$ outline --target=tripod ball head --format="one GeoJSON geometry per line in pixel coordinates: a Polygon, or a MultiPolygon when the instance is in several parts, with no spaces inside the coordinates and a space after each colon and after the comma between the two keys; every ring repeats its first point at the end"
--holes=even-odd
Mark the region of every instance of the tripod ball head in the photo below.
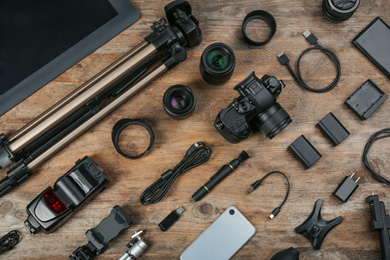
{"type": "Polygon", "coordinates": [[[202,32],[199,26],[199,22],[196,18],[192,13],[192,8],[188,1],[180,0],[176,0],[165,6],[165,10],[167,19],[171,27],[177,27],[183,35],[187,42],[187,47],[193,47],[199,45],[202,41],[202,32]]]}

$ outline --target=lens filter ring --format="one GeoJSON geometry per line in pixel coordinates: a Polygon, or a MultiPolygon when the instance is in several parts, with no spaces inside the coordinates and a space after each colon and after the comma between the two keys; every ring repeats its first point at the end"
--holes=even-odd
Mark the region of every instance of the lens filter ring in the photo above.
{"type": "Polygon", "coordinates": [[[246,15],[246,16],[243,21],[242,28],[242,33],[245,40],[250,44],[256,46],[261,46],[266,44],[269,43],[275,34],[277,30],[277,24],[275,19],[269,12],[262,10],[255,10],[246,15]],[[255,20],[256,19],[262,20],[266,22],[270,30],[270,32],[266,40],[262,41],[256,41],[250,38],[247,33],[247,26],[251,21],[255,20]]]}
{"type": "Polygon", "coordinates": [[[150,125],[145,121],[141,119],[120,119],[114,126],[112,130],[112,141],[117,152],[126,158],[131,159],[137,159],[142,157],[148,153],[152,147],[154,143],[154,137],[155,139],[154,133],[150,125]],[[148,148],[143,152],[140,154],[136,156],[131,156],[127,154],[122,151],[119,145],[119,138],[123,130],[132,125],[139,125],[143,127],[148,131],[150,136],[150,140],[148,148]]]}

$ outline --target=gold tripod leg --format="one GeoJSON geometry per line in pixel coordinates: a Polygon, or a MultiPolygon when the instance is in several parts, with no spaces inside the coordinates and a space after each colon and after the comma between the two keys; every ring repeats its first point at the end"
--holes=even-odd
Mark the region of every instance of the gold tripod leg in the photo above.
{"type": "Polygon", "coordinates": [[[156,48],[151,44],[145,42],[126,54],[117,61],[109,66],[104,70],[81,86],[58,103],[49,109],[36,119],[27,125],[10,138],[9,149],[15,154],[30,144],[59,123],[79,109],[91,100],[138,66],[143,62],[158,52],[156,48]]]}
{"type": "Polygon", "coordinates": [[[55,144],[32,161],[27,165],[28,169],[32,170],[51,157],[91,127],[110,113],[121,105],[127,100],[134,95],[143,88],[151,83],[155,79],[165,73],[168,69],[163,63],[154,69],[135,84],[129,89],[110,103],[96,114],[71,132],[55,144]]]}

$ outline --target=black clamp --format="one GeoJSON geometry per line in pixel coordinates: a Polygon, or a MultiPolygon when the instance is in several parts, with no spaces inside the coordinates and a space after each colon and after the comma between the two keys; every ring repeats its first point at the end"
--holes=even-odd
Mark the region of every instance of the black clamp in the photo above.
{"type": "Polygon", "coordinates": [[[380,245],[381,249],[381,259],[386,260],[390,260],[390,240],[389,235],[390,221],[390,217],[386,213],[385,206],[383,202],[379,200],[378,195],[373,195],[366,198],[366,202],[369,203],[372,221],[371,226],[371,230],[377,230],[379,234],[380,245]]]}
{"type": "Polygon", "coordinates": [[[130,227],[133,222],[129,215],[119,206],[115,206],[112,210],[109,216],[103,220],[97,227],[90,229],[86,232],[86,235],[89,240],[88,244],[78,248],[73,253],[69,258],[72,260],[87,260],[91,259],[95,255],[99,255],[105,251],[109,244],[111,240],[118,236],[121,231],[130,227]]]}
{"type": "Polygon", "coordinates": [[[112,130],[112,140],[116,150],[120,154],[125,157],[129,159],[137,159],[143,156],[149,152],[153,145],[154,141],[154,133],[150,125],[145,121],[141,119],[122,119],[117,122],[114,126],[112,130]],[[119,144],[119,138],[122,131],[130,125],[139,125],[143,127],[149,132],[150,138],[150,142],[148,147],[144,152],[139,155],[135,156],[131,156],[126,154],[120,149],[119,144]]]}
{"type": "Polygon", "coordinates": [[[311,214],[304,223],[299,226],[295,228],[295,232],[301,234],[309,239],[312,243],[314,249],[320,249],[324,239],[331,229],[343,222],[343,218],[340,216],[330,221],[326,221],[321,218],[321,209],[323,201],[319,199],[316,201],[315,206],[311,214]]]}
{"type": "Polygon", "coordinates": [[[262,10],[255,10],[246,15],[246,16],[243,21],[242,28],[242,33],[245,40],[250,44],[256,46],[261,46],[266,44],[271,41],[271,40],[275,34],[277,29],[277,24],[275,19],[269,12],[262,10]],[[249,38],[246,31],[247,26],[253,19],[258,19],[262,20],[266,22],[270,30],[270,32],[266,40],[264,41],[259,42],[249,38]]]}

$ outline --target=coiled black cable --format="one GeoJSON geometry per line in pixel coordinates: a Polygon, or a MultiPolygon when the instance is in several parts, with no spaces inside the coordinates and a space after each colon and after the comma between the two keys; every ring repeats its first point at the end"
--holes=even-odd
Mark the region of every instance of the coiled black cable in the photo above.
{"type": "Polygon", "coordinates": [[[160,179],[147,188],[142,194],[140,198],[140,202],[144,205],[148,205],[152,204],[157,203],[164,197],[171,187],[179,175],[187,171],[203,164],[209,160],[212,154],[212,149],[205,144],[201,142],[197,142],[189,148],[181,162],[172,170],[171,169],[162,174],[160,179]]]}
{"type": "Polygon", "coordinates": [[[284,199],[282,203],[276,208],[273,211],[270,215],[270,218],[273,219],[280,211],[283,206],[286,202],[288,198],[290,191],[290,183],[288,177],[283,173],[279,171],[272,171],[267,174],[262,178],[251,185],[252,186],[248,189],[248,193],[252,193],[253,191],[257,189],[264,180],[271,175],[275,174],[279,174],[283,176],[286,180],[287,184],[287,191],[284,199]]]}
{"type": "Polygon", "coordinates": [[[4,236],[0,238],[0,255],[13,249],[20,241],[20,236],[19,231],[15,230],[14,230],[12,231],[11,231],[7,234],[4,236]]]}
{"type": "Polygon", "coordinates": [[[289,62],[287,55],[283,52],[278,55],[280,61],[281,61],[282,65],[286,65],[291,74],[300,85],[306,89],[318,93],[324,93],[329,91],[333,89],[337,85],[340,80],[341,76],[341,65],[339,60],[336,54],[332,51],[322,46],[318,43],[318,39],[308,30],[303,33],[306,38],[310,43],[315,45],[315,47],[311,47],[302,52],[297,62],[297,75],[294,71],[289,62]],[[319,89],[310,87],[305,81],[302,76],[300,66],[301,68],[301,61],[304,55],[313,50],[319,50],[324,52],[332,61],[336,65],[337,73],[336,77],[331,84],[324,88],[319,89]]]}
{"type": "Polygon", "coordinates": [[[368,154],[375,141],[385,138],[390,137],[390,128],[385,128],[373,134],[365,146],[363,154],[363,162],[365,166],[373,177],[378,181],[387,185],[390,186],[390,181],[373,170],[368,161],[368,154]]]}

